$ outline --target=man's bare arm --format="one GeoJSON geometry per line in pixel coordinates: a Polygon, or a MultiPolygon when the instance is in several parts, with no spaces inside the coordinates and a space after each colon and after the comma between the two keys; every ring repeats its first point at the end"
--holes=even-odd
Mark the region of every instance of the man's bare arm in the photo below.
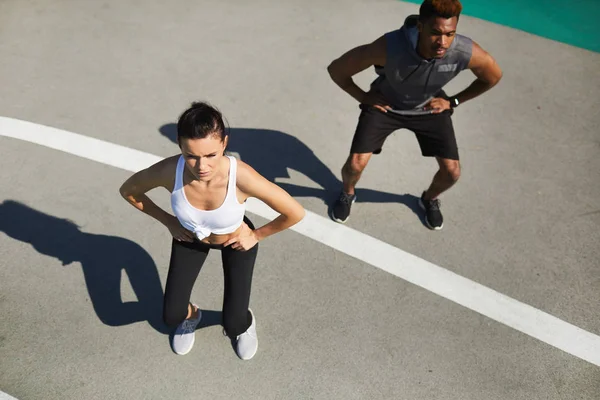
{"type": "Polygon", "coordinates": [[[502,77],[502,71],[492,56],[480,47],[477,43],[473,42],[472,55],[468,67],[474,74],[478,78],[468,87],[455,96],[458,99],[459,103],[463,103],[476,97],[484,93],[496,85],[502,77]]]}
{"type": "Polygon", "coordinates": [[[350,50],[335,60],[331,62],[327,69],[331,78],[339,87],[345,91],[360,103],[364,102],[366,92],[356,85],[352,77],[362,71],[374,65],[384,66],[386,62],[386,44],[385,37],[383,35],[372,43],[359,46],[350,50]]]}

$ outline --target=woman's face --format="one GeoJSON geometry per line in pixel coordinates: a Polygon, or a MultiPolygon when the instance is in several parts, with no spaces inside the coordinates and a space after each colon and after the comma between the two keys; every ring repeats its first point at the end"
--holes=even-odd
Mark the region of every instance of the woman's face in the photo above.
{"type": "Polygon", "coordinates": [[[216,173],[227,144],[228,136],[223,140],[217,135],[212,135],[201,139],[193,139],[183,138],[179,140],[179,143],[182,155],[184,156],[186,167],[191,174],[197,179],[201,181],[210,181],[216,173]]]}

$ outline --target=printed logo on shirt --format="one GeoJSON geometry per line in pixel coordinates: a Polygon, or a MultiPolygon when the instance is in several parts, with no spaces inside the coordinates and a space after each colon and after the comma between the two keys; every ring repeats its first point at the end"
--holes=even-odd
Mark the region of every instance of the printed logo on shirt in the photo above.
{"type": "Polygon", "coordinates": [[[456,71],[457,67],[457,64],[444,64],[438,66],[438,72],[452,72],[456,71]]]}

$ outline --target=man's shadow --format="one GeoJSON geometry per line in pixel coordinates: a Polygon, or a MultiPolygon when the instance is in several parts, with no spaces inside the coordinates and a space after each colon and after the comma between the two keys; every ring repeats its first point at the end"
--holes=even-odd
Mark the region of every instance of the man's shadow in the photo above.
{"type": "MultiPolygon", "coordinates": [[[[0,231],[12,238],[32,245],[35,250],[42,254],[56,258],[66,267],[75,262],[80,262],[93,308],[100,320],[108,326],[121,326],[146,320],[157,332],[168,334],[172,332],[162,321],[163,291],[156,266],[150,255],[140,246],[134,242],[120,237],[94,234],[82,232],[74,222],[38,211],[18,202],[7,200],[0,204],[0,231]],[[124,270],[139,301],[123,302],[121,298],[121,271],[124,270]]],[[[221,324],[221,311],[202,310],[203,318],[199,328],[221,324]]],[[[27,266],[34,269],[39,266],[27,266]]]]}
{"type": "MultiPolygon", "coordinates": [[[[280,131],[264,129],[240,128],[229,128],[230,137],[227,151],[239,153],[241,159],[266,178],[284,189],[291,195],[295,197],[313,197],[322,199],[326,205],[330,206],[339,195],[343,184],[326,165],[316,156],[312,150],[301,141],[293,136],[280,131]],[[276,182],[276,178],[290,178],[288,168],[301,172],[322,188],[312,188],[281,182],[276,182]]],[[[418,203],[418,197],[410,194],[401,195],[363,188],[356,188],[357,202],[372,203],[383,203],[396,202],[406,205],[421,219],[421,213],[418,203]]],[[[175,123],[169,123],[160,127],[158,132],[176,144],[177,128],[175,123]]]]}

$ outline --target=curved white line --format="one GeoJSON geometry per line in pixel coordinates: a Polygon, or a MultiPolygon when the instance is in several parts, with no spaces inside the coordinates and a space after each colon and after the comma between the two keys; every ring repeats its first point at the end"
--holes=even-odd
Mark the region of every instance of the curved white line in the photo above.
{"type": "MultiPolygon", "coordinates": [[[[406,252],[374,238],[308,211],[304,220],[292,228],[292,230],[387,272],[461,305],[595,365],[600,367],[600,337],[539,310],[406,252]]],[[[133,172],[140,170],[160,160],[160,157],[115,144],[54,128],[0,116],[0,135],[27,141],[133,172]]],[[[249,199],[248,211],[264,218],[271,219],[277,216],[276,212],[257,199],[249,199]]]]}

